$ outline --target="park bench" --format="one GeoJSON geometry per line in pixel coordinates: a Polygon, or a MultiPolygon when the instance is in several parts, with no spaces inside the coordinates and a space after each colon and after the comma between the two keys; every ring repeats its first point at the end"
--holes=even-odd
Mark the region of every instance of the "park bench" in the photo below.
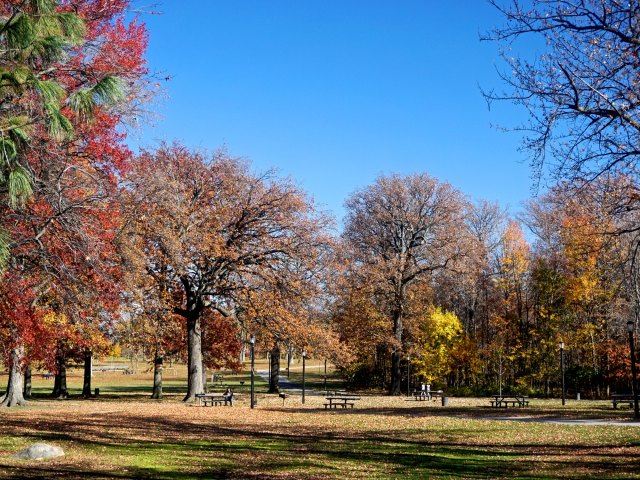
{"type": "Polygon", "coordinates": [[[200,406],[209,406],[228,405],[233,406],[233,395],[229,395],[212,393],[205,394],[196,394],[196,398],[200,406]]]}
{"type": "Polygon", "coordinates": [[[325,397],[329,402],[323,404],[326,410],[332,408],[337,409],[338,407],[345,408],[349,407],[353,408],[356,401],[360,400],[360,397],[352,397],[344,395],[334,395],[325,397]]]}
{"type": "Polygon", "coordinates": [[[522,395],[503,395],[499,394],[497,395],[492,395],[493,399],[494,400],[490,400],[490,404],[492,407],[499,408],[501,407],[508,408],[509,406],[514,407],[521,407],[519,408],[527,407],[529,404],[528,396],[522,395]]]}
{"type": "Polygon", "coordinates": [[[622,394],[611,394],[612,399],[611,401],[614,409],[617,409],[617,405],[621,403],[624,404],[628,404],[629,408],[633,408],[634,404],[634,399],[633,394],[627,393],[622,394]]]}

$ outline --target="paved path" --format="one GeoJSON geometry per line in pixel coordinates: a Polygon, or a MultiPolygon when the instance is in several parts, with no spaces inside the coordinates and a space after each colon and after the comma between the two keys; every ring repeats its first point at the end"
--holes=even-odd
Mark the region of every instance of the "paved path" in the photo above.
{"type": "Polygon", "coordinates": [[[468,417],[468,418],[492,420],[529,422],[540,423],[574,425],[597,426],[617,426],[640,427],[640,422],[636,421],[632,419],[626,420],[589,419],[578,419],[556,418],[523,417],[468,417]]]}

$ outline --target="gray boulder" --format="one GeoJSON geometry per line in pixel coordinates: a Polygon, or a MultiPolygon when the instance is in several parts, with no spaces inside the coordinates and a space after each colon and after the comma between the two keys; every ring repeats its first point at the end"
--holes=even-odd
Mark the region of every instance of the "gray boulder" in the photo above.
{"type": "Polygon", "coordinates": [[[36,443],[23,450],[20,451],[13,455],[12,458],[26,460],[43,460],[57,457],[64,456],[63,450],[59,447],[41,443],[36,443]]]}

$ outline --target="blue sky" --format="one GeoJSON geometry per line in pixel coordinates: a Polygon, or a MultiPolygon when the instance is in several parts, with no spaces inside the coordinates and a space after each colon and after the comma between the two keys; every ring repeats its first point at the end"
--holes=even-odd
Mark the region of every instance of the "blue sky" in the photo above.
{"type": "Polygon", "coordinates": [[[157,145],[160,140],[179,141],[191,147],[212,150],[225,145],[232,155],[249,158],[257,170],[275,167],[281,175],[293,177],[318,203],[342,219],[344,200],[350,193],[371,183],[379,174],[425,172],[454,185],[472,198],[498,201],[514,212],[531,194],[531,182],[526,156],[518,150],[519,136],[497,130],[492,124],[513,126],[524,118],[524,113],[507,104],[493,106],[490,112],[478,88],[501,88],[495,69],[500,64],[497,45],[479,42],[479,34],[502,22],[497,12],[483,0],[459,2],[434,0],[410,1],[319,0],[297,1],[193,0],[189,2],[166,0],[155,8],[163,14],[143,16],[151,34],[147,59],[152,70],[172,77],[164,86],[167,96],[156,109],[160,115],[154,126],[146,127],[130,140],[132,147],[157,145]]]}

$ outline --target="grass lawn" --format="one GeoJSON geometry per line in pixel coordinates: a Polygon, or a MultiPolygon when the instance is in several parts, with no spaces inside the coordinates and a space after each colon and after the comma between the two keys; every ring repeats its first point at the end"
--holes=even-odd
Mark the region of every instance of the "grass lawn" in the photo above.
{"type": "MultiPolygon", "coordinates": [[[[558,401],[532,399],[530,408],[499,410],[488,408],[488,399],[451,399],[445,409],[437,402],[419,402],[402,398],[363,395],[353,410],[327,411],[321,406],[325,397],[309,395],[303,407],[299,395],[286,399],[284,407],[279,397],[258,393],[258,408],[250,410],[248,395],[242,392],[235,407],[202,407],[183,404],[180,400],[185,390],[183,367],[166,379],[167,398],[161,401],[148,400],[151,372],[128,375],[109,373],[95,375],[93,384],[102,391],[98,399],[53,401],[37,395],[28,407],[0,410],[0,478],[247,478],[261,479],[388,478],[580,478],[609,479],[640,478],[640,428],[631,426],[586,426],[498,420],[502,416],[630,419],[632,412],[625,408],[615,411],[608,402],[573,401],[563,408],[558,401]],[[36,442],[47,442],[63,447],[67,456],[44,462],[30,463],[9,458],[14,452],[36,442]]],[[[248,377],[226,375],[224,382],[248,392],[248,377]]],[[[52,380],[34,379],[36,394],[51,390],[52,380]]],[[[70,378],[73,393],[80,388],[80,372],[70,378]]],[[[258,384],[258,392],[266,391],[264,383],[258,384]]]]}

